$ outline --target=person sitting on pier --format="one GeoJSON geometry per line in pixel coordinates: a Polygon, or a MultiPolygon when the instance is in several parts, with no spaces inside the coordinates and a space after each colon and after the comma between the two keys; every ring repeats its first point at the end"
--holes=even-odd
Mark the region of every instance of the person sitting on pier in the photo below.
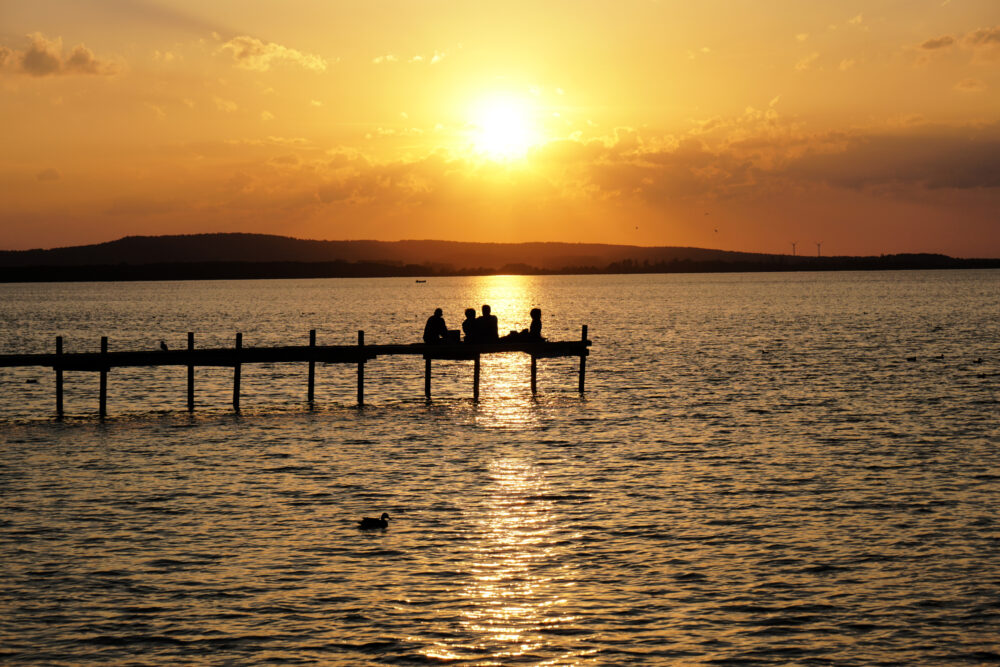
{"type": "Polygon", "coordinates": [[[423,336],[424,342],[428,344],[438,344],[443,342],[447,339],[448,333],[447,327],[443,316],[443,312],[441,308],[437,308],[432,316],[429,317],[425,325],[423,336]]]}
{"type": "Polygon", "coordinates": [[[524,329],[519,332],[513,330],[508,334],[502,337],[500,341],[507,342],[541,342],[545,340],[541,335],[542,324],[541,321],[541,310],[538,308],[534,308],[530,311],[531,323],[528,329],[524,329]]]}
{"type": "Polygon", "coordinates": [[[491,307],[488,305],[482,305],[482,315],[476,321],[477,327],[477,336],[478,342],[489,343],[499,342],[498,324],[498,320],[496,316],[491,314],[491,307]]]}
{"type": "Polygon", "coordinates": [[[537,307],[531,309],[530,314],[531,322],[527,331],[522,333],[525,339],[525,340],[536,341],[543,341],[544,339],[541,334],[542,327],[541,316],[541,310],[537,307]]]}
{"type": "Polygon", "coordinates": [[[466,308],[465,313],[466,318],[462,323],[462,329],[465,335],[465,343],[473,343],[478,342],[476,316],[476,312],[474,308],[466,308]]]}

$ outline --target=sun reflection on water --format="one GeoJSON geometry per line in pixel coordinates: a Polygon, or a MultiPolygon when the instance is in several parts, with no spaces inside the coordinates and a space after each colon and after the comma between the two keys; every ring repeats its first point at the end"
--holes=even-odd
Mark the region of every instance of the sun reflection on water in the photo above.
{"type": "Polygon", "coordinates": [[[459,645],[441,642],[426,654],[442,658],[484,658],[500,660],[518,657],[529,658],[535,652],[549,652],[560,628],[575,622],[577,617],[559,612],[566,603],[565,592],[574,586],[573,569],[557,536],[558,521],[553,514],[552,493],[539,469],[524,459],[506,457],[494,459],[487,472],[491,490],[469,521],[473,537],[467,548],[467,580],[460,590],[462,640],[459,645]]]}
{"type": "MultiPolygon", "coordinates": [[[[530,358],[522,353],[486,355],[482,357],[481,395],[483,399],[476,412],[477,425],[493,428],[522,429],[532,428],[538,425],[537,405],[530,394],[530,358]]],[[[530,322],[529,311],[535,307],[541,307],[538,280],[536,276],[512,275],[496,275],[477,277],[464,298],[475,305],[478,311],[482,304],[489,304],[498,318],[500,335],[526,329],[530,322]]],[[[550,315],[543,309],[543,317],[550,315]]]]}

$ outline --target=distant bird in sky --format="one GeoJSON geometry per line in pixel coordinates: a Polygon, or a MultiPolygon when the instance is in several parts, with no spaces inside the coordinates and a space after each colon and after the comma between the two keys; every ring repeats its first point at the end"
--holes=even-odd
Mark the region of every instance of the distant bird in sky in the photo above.
{"type": "Polygon", "coordinates": [[[367,517],[363,518],[359,521],[359,528],[364,529],[377,529],[381,528],[383,529],[388,527],[389,514],[384,512],[383,511],[380,518],[367,517]]]}
{"type": "Polygon", "coordinates": [[[160,350],[165,352],[170,350],[165,342],[166,341],[161,340],[160,343],[160,350]]]}

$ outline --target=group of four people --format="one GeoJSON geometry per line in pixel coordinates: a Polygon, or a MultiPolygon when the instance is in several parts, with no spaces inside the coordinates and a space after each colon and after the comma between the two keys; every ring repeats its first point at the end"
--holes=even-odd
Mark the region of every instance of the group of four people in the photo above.
{"type": "MultiPolygon", "coordinates": [[[[482,315],[477,317],[475,309],[469,307],[465,312],[466,318],[461,325],[465,343],[488,343],[504,341],[542,341],[541,330],[541,309],[533,308],[530,312],[531,322],[529,328],[519,332],[513,331],[501,338],[498,331],[498,319],[492,314],[490,305],[482,305],[482,315]]],[[[423,337],[424,343],[433,344],[452,342],[458,342],[459,331],[449,331],[445,322],[442,309],[438,307],[426,322],[423,337]]]]}

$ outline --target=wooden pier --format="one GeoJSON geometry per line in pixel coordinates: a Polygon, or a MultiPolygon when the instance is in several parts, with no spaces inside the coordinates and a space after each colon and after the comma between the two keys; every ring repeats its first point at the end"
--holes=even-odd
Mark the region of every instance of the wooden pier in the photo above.
{"type": "Polygon", "coordinates": [[[518,352],[531,355],[531,394],[537,393],[537,358],[579,357],[578,392],[583,393],[585,388],[586,360],[589,353],[588,327],[583,325],[580,341],[520,341],[474,344],[463,343],[366,345],[364,331],[359,330],[357,345],[320,346],[316,344],[316,330],[309,331],[309,345],[270,347],[243,347],[242,334],[237,332],[233,348],[196,349],[194,333],[187,333],[187,349],[154,351],[108,351],[108,337],[102,337],[99,353],[63,353],[63,337],[56,337],[54,354],[24,354],[0,355],[0,367],[18,367],[37,366],[54,368],[55,374],[55,403],[57,417],[63,417],[63,375],[67,371],[99,372],[99,417],[107,416],[107,391],[108,373],[113,367],[183,366],[187,368],[187,410],[193,412],[195,405],[195,367],[233,367],[233,410],[240,411],[241,365],[256,363],[308,363],[306,401],[313,406],[315,399],[315,364],[357,364],[357,405],[364,406],[364,380],[366,363],[384,356],[419,355],[425,359],[424,395],[431,400],[432,360],[474,360],[473,399],[479,401],[480,357],[484,354],[518,352]]]}

